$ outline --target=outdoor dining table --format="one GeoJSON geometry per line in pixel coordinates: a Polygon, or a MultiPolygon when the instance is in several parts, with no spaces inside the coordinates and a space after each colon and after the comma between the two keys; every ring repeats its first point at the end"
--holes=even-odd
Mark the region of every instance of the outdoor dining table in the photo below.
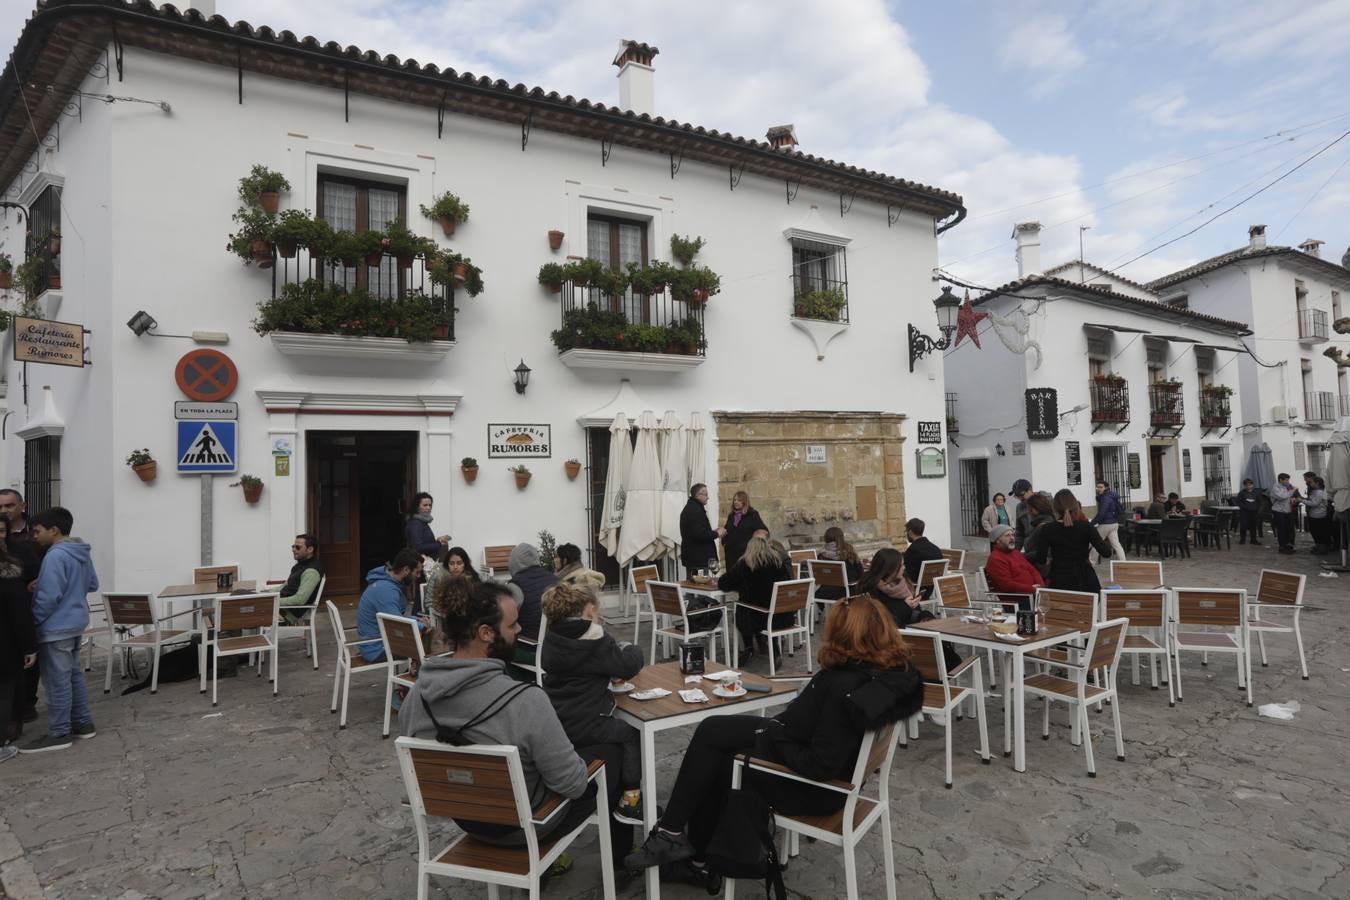
{"type": "MultiPolygon", "coordinates": [[[[660,731],[697,724],[710,716],[734,714],[750,714],[791,701],[799,693],[796,684],[779,682],[742,672],[743,683],[769,686],[769,692],[746,692],[742,697],[722,699],[712,694],[713,682],[703,679],[701,684],[687,686],[701,688],[709,698],[708,702],[685,703],[677,692],[687,688],[678,661],[645,666],[630,682],[635,686],[633,693],[615,694],[616,717],[637,729],[641,735],[644,835],[649,834],[657,823],[655,752],[655,738],[660,731]],[[662,688],[671,692],[668,696],[645,701],[634,699],[633,694],[650,688],[662,688]]],[[[659,866],[647,870],[647,897],[655,900],[660,897],[659,866]]],[[[705,662],[705,673],[715,673],[725,669],[721,663],[708,658],[705,662]]]]}
{"type": "Polygon", "coordinates": [[[686,579],[677,583],[680,591],[710,598],[713,602],[725,606],[725,637],[732,668],[738,665],[739,644],[734,625],[734,614],[735,600],[729,599],[729,595],[735,597],[737,592],[726,592],[719,589],[715,579],[707,584],[686,579]]]}
{"type": "Polygon", "coordinates": [[[1014,754],[1014,769],[1019,772],[1025,772],[1025,711],[1024,670],[1025,654],[1030,651],[1039,651],[1083,637],[1082,633],[1071,628],[1052,625],[1042,625],[1034,636],[1018,640],[999,637],[988,624],[968,622],[958,618],[947,618],[913,623],[908,627],[937,632],[945,642],[972,646],[978,650],[991,650],[1003,653],[1004,715],[1004,755],[1014,754]]]}

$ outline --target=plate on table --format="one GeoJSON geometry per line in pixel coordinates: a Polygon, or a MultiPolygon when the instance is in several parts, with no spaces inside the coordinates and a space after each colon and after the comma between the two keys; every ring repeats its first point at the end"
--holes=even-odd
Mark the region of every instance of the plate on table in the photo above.
{"type": "Polygon", "coordinates": [[[630,682],[623,682],[618,684],[612,683],[608,684],[608,689],[611,693],[622,694],[631,693],[636,687],[630,682]]]}
{"type": "Polygon", "coordinates": [[[730,699],[738,698],[746,695],[748,692],[743,685],[738,691],[733,692],[729,691],[723,686],[720,685],[712,689],[712,693],[719,698],[730,699]]]}

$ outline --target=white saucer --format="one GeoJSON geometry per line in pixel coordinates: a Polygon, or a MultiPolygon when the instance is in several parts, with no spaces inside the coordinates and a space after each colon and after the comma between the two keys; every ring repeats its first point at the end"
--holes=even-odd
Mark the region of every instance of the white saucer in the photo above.
{"type": "Polygon", "coordinates": [[[712,693],[716,696],[728,699],[743,697],[748,691],[743,687],[737,692],[728,692],[725,687],[720,685],[713,688],[712,693]]]}
{"type": "Polygon", "coordinates": [[[625,682],[617,686],[613,684],[608,685],[608,690],[612,693],[621,694],[625,694],[633,691],[636,687],[630,682],[625,682]]]}

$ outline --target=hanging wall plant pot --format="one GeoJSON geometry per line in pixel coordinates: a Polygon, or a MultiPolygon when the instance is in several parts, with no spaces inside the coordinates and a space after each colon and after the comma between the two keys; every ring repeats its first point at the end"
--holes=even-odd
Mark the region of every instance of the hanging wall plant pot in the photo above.
{"type": "Polygon", "coordinates": [[[550,283],[546,285],[549,292],[553,294],[556,294],[560,293],[562,287],[561,283],[550,283]]]}
{"type": "Polygon", "coordinates": [[[279,193],[272,191],[263,191],[258,194],[259,203],[265,213],[272,214],[277,214],[279,206],[279,193]]]}
{"type": "Polygon", "coordinates": [[[563,231],[554,229],[548,232],[548,241],[551,250],[556,251],[560,249],[565,235],[563,231]]]}
{"type": "Polygon", "coordinates": [[[12,286],[12,275],[11,271],[0,271],[0,290],[9,290],[12,286]]]}
{"type": "Polygon", "coordinates": [[[273,265],[272,252],[272,244],[265,240],[260,238],[255,238],[252,242],[252,252],[255,264],[260,268],[269,268],[273,265]]]}
{"type": "Polygon", "coordinates": [[[466,264],[462,263],[455,263],[453,267],[453,277],[456,282],[461,284],[466,281],[468,273],[468,268],[466,264]]]}
{"type": "Polygon", "coordinates": [[[383,251],[373,251],[365,255],[364,261],[367,266],[372,267],[377,267],[381,265],[383,257],[383,251]]]}
{"type": "Polygon", "coordinates": [[[153,460],[140,465],[134,466],[133,470],[142,481],[147,483],[152,482],[156,479],[157,473],[157,462],[153,460]]]}
{"type": "Polygon", "coordinates": [[[449,216],[439,217],[439,221],[443,230],[443,234],[447,237],[453,236],[457,227],[457,219],[449,216]]]}
{"type": "Polygon", "coordinates": [[[524,490],[528,484],[533,474],[529,472],[514,472],[517,489],[524,490]]]}
{"type": "Polygon", "coordinates": [[[690,306],[701,306],[705,304],[710,296],[707,290],[699,288],[692,290],[690,302],[690,306]]]}
{"type": "Polygon", "coordinates": [[[477,477],[479,470],[478,466],[466,467],[462,466],[461,471],[464,478],[465,482],[470,484],[474,483],[477,477]]]}
{"type": "Polygon", "coordinates": [[[287,259],[291,259],[296,256],[298,248],[298,242],[294,240],[283,240],[279,239],[275,244],[278,255],[287,259]]]}
{"type": "Polygon", "coordinates": [[[245,501],[249,504],[255,504],[259,502],[263,491],[263,484],[258,483],[256,484],[244,485],[242,488],[245,501]]]}
{"type": "Polygon", "coordinates": [[[581,469],[581,465],[579,461],[573,460],[567,460],[564,464],[565,471],[569,480],[575,480],[581,469]]]}

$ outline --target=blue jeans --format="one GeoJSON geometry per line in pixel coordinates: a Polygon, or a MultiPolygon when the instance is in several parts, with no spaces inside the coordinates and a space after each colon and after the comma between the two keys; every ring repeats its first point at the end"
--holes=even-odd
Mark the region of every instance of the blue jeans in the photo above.
{"type": "Polygon", "coordinates": [[[49,736],[63,737],[69,734],[73,725],[85,725],[93,722],[85,679],[79,660],[80,636],[39,643],[39,658],[41,669],[41,680],[46,692],[49,736]]]}

